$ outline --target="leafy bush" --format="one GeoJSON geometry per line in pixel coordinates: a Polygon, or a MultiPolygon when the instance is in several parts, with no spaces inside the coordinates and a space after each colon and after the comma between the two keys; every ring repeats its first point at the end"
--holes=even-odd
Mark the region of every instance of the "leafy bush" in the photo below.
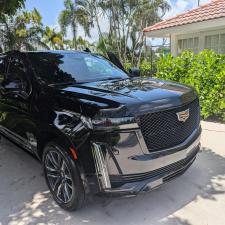
{"type": "Polygon", "coordinates": [[[151,65],[149,61],[147,60],[143,60],[140,65],[140,71],[142,76],[149,76],[150,74],[151,69],[151,65]]]}
{"type": "Polygon", "coordinates": [[[201,106],[201,112],[203,118],[207,118],[210,116],[221,116],[225,121],[225,55],[220,54],[216,54],[210,50],[205,50],[199,54],[195,54],[189,51],[183,52],[179,57],[174,57],[170,55],[165,56],[159,59],[157,63],[157,72],[156,76],[161,79],[169,80],[174,81],[185,84],[195,87],[196,91],[198,92],[201,106]]]}
{"type": "Polygon", "coordinates": [[[130,71],[128,70],[133,67],[131,63],[130,62],[126,62],[125,64],[124,62],[124,68],[126,71],[130,71]]]}

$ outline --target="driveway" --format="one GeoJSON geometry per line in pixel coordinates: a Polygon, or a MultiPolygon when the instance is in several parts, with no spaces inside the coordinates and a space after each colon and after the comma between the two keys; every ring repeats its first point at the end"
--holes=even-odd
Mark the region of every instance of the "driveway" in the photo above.
{"type": "Polygon", "coordinates": [[[25,152],[14,145],[3,139],[0,149],[0,225],[11,224],[11,225],[34,224],[69,224],[111,225],[115,224],[120,225],[151,225],[164,224],[175,225],[225,225],[225,125],[217,124],[206,122],[202,122],[203,127],[202,142],[202,149],[196,161],[188,171],[180,177],[152,192],[142,194],[134,198],[110,198],[90,197],[87,205],[82,209],[76,212],[69,213],[62,210],[53,202],[44,180],[41,166],[38,161],[25,152]]]}

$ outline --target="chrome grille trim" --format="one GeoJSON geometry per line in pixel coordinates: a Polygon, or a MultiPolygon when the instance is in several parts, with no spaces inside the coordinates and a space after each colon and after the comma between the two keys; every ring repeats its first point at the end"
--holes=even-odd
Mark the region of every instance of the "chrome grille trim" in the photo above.
{"type": "Polygon", "coordinates": [[[101,188],[105,189],[107,188],[111,188],[111,183],[109,177],[107,165],[104,158],[101,147],[100,145],[96,143],[92,143],[93,147],[92,152],[95,164],[97,176],[100,184],[101,188]]]}

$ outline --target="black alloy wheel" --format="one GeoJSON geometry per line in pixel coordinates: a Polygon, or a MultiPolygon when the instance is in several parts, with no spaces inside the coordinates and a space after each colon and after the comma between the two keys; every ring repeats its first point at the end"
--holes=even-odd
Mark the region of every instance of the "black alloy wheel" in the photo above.
{"type": "Polygon", "coordinates": [[[64,151],[60,146],[54,143],[50,143],[52,144],[48,144],[44,150],[43,157],[43,163],[45,178],[48,186],[55,200],[59,205],[61,207],[65,209],[70,211],[75,210],[83,205],[84,199],[84,190],[80,175],[74,161],[68,153],[64,151]]]}

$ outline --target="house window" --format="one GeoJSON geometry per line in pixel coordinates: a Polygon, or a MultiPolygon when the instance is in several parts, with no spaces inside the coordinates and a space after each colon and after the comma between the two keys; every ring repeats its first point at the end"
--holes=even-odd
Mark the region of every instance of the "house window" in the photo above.
{"type": "Polygon", "coordinates": [[[195,52],[193,53],[198,53],[199,47],[199,38],[197,37],[193,37],[195,38],[182,39],[178,40],[178,54],[180,54],[185,50],[189,50],[195,52]]]}
{"type": "Polygon", "coordinates": [[[217,34],[215,35],[211,35],[205,36],[205,47],[206,49],[210,49],[214,51],[216,53],[218,53],[225,54],[225,34],[217,34]]]}

